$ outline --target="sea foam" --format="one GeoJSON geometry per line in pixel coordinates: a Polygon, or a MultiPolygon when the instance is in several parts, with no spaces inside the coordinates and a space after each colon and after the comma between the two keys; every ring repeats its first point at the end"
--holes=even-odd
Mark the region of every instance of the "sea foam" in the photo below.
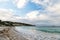
{"type": "Polygon", "coordinates": [[[58,34],[50,33],[46,33],[44,32],[31,29],[25,29],[18,27],[16,27],[16,30],[21,33],[22,36],[29,40],[60,40],[60,35],[58,34]]]}

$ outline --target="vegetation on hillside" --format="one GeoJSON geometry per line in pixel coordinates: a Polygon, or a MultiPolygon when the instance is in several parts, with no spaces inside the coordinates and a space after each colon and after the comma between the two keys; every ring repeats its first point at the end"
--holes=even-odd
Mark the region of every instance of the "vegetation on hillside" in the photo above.
{"type": "Polygon", "coordinates": [[[0,20],[0,26],[4,25],[5,26],[33,26],[35,25],[23,23],[19,22],[17,22],[5,21],[0,20]]]}

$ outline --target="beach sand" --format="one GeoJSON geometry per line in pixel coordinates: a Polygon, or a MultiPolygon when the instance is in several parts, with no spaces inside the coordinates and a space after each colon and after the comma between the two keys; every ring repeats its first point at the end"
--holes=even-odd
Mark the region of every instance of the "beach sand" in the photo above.
{"type": "Polygon", "coordinates": [[[17,32],[14,28],[10,28],[8,32],[4,31],[4,33],[0,34],[0,40],[27,40],[29,40],[25,38],[20,34],[22,33],[17,32]],[[3,39],[3,37],[4,37],[4,38],[3,39]],[[6,39],[6,38],[7,38],[8,39],[6,39]]]}
{"type": "Polygon", "coordinates": [[[2,37],[6,37],[8,39],[4,39],[4,40],[60,40],[60,34],[56,34],[52,33],[51,35],[51,33],[47,33],[39,31],[40,32],[33,30],[25,30],[27,31],[19,30],[20,31],[15,30],[14,26],[13,28],[9,28],[8,32],[4,31],[5,32],[1,35],[0,33],[0,40],[3,40],[3,39],[4,38],[2,37]]]}

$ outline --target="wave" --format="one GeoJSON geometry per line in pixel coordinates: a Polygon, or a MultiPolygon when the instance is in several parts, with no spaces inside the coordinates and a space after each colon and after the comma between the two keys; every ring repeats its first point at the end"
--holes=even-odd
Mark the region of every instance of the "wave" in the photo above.
{"type": "Polygon", "coordinates": [[[53,33],[60,33],[60,28],[58,27],[34,27],[35,30],[44,32],[53,33]]]}
{"type": "Polygon", "coordinates": [[[29,40],[60,40],[60,34],[48,33],[40,31],[39,31],[32,29],[25,29],[17,27],[16,30],[20,32],[23,37],[29,40]]]}
{"type": "Polygon", "coordinates": [[[54,30],[55,31],[47,30],[39,30],[43,32],[54,33],[60,33],[60,31],[54,30]]]}

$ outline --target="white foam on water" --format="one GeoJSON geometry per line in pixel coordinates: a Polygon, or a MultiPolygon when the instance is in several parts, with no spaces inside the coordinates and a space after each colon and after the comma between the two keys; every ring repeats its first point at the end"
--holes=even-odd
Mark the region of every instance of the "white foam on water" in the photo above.
{"type": "Polygon", "coordinates": [[[31,29],[24,29],[20,27],[16,27],[16,30],[21,33],[22,36],[29,40],[60,40],[60,34],[47,33],[39,31],[38,31],[31,29]]]}

